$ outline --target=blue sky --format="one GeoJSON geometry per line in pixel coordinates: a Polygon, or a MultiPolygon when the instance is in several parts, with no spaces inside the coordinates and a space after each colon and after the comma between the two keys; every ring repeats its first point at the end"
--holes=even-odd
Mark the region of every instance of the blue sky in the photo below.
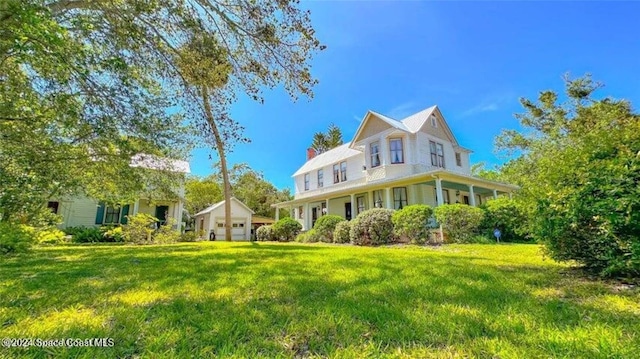
{"type": "MultiPolygon", "coordinates": [[[[522,97],[535,98],[539,91],[547,89],[562,90],[562,75],[568,72],[577,76],[588,72],[607,85],[598,94],[632,100],[636,109],[640,101],[640,31],[637,27],[640,2],[430,2],[408,1],[311,1],[302,4],[312,11],[312,21],[318,37],[329,48],[317,54],[312,64],[313,73],[319,80],[313,100],[302,98],[294,104],[282,89],[266,91],[264,105],[242,97],[234,106],[231,113],[246,129],[245,134],[253,141],[249,144],[238,145],[228,157],[230,164],[246,162],[279,188],[292,188],[291,175],[305,162],[306,150],[315,132],[325,130],[332,121],[341,128],[346,142],[352,137],[366,111],[370,109],[398,119],[433,105],[438,105],[461,145],[473,150],[472,163],[484,161],[490,166],[504,162],[494,151],[493,139],[502,129],[519,127],[513,115],[521,111],[518,99],[522,97]]],[[[196,149],[190,162],[193,174],[204,175],[212,172],[209,149],[196,149]]]]}

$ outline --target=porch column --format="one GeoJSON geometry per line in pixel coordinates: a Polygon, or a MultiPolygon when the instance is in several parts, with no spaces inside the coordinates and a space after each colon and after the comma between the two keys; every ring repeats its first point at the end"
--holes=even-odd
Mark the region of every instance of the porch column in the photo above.
{"type": "Polygon", "coordinates": [[[386,189],[385,187],[385,194],[386,208],[389,209],[393,209],[393,205],[391,197],[391,190],[388,186],[386,189]]]}
{"type": "Polygon", "coordinates": [[[134,215],[138,213],[139,211],[139,199],[137,199],[134,203],[133,208],[132,215],[134,215]]]}
{"type": "Polygon", "coordinates": [[[493,189],[493,198],[496,199],[497,199],[498,196],[497,191],[496,189],[493,189]]]}
{"type": "Polygon", "coordinates": [[[353,194],[351,194],[350,197],[351,215],[352,219],[356,217],[355,204],[355,195],[353,194]]]}
{"type": "Polygon", "coordinates": [[[308,230],[311,229],[310,224],[310,207],[308,202],[306,203],[305,203],[303,208],[304,214],[304,220],[305,226],[304,230],[308,230]]]}
{"type": "Polygon", "coordinates": [[[275,220],[278,221],[279,219],[279,213],[280,209],[277,205],[275,208],[275,220]]]}
{"type": "Polygon", "coordinates": [[[440,206],[444,204],[441,179],[438,176],[436,179],[436,185],[437,201],[437,205],[440,206]]]}
{"type": "Polygon", "coordinates": [[[182,221],[184,205],[183,201],[180,198],[178,202],[177,219],[177,228],[178,232],[182,232],[182,221]]]}
{"type": "Polygon", "coordinates": [[[470,205],[475,207],[476,206],[475,197],[474,189],[474,185],[468,185],[469,189],[469,193],[470,205]]]}

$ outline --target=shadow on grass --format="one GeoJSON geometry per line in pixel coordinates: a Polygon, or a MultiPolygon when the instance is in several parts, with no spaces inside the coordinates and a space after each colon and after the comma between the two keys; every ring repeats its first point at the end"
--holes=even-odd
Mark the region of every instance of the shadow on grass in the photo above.
{"type": "MultiPolygon", "coordinates": [[[[515,356],[525,353],[530,357],[616,357],[638,348],[638,344],[630,345],[627,330],[640,325],[640,317],[610,308],[601,308],[558,292],[558,284],[564,280],[557,268],[524,265],[513,268],[487,263],[486,257],[378,248],[308,246],[295,244],[189,244],[169,246],[50,248],[0,264],[4,279],[0,283],[2,333],[8,336],[73,337],[113,337],[116,344],[113,348],[50,348],[48,354],[85,357],[172,356],[224,356],[257,357],[359,354],[375,356],[393,354],[397,349],[426,354],[430,348],[474,357],[515,356]]],[[[589,291],[602,297],[614,294],[595,283],[589,291]]],[[[32,348],[21,353],[45,356],[42,350],[32,348]]],[[[563,283],[563,290],[572,290],[571,283],[563,283]]]]}

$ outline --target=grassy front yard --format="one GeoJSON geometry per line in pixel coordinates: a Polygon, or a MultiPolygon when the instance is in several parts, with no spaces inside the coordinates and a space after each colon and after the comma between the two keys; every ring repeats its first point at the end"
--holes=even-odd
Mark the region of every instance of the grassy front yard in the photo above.
{"type": "Polygon", "coordinates": [[[38,356],[111,357],[292,357],[296,356],[379,357],[596,358],[631,358],[640,356],[640,290],[582,280],[565,267],[542,257],[537,245],[452,245],[439,248],[360,248],[349,246],[254,243],[200,243],[154,246],[86,246],[39,248],[27,256],[0,259],[0,337],[29,337],[46,339],[108,337],[115,339],[113,348],[0,348],[0,357],[38,356]]]}

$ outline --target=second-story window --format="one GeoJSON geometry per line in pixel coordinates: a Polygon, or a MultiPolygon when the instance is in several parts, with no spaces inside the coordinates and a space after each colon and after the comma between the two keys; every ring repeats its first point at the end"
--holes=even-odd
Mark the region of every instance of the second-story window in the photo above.
{"type": "Polygon", "coordinates": [[[379,142],[374,142],[370,144],[371,158],[371,168],[379,166],[381,162],[380,159],[379,146],[379,142]]]}
{"type": "Polygon", "coordinates": [[[456,151],[455,156],[457,166],[461,167],[462,166],[461,155],[458,151],[457,153],[456,151]]]}
{"type": "Polygon", "coordinates": [[[340,163],[340,173],[341,181],[346,181],[347,179],[347,162],[345,161],[340,163]]]}
{"type": "Polygon", "coordinates": [[[445,167],[444,160],[444,154],[443,145],[439,143],[437,143],[433,141],[429,141],[430,146],[431,162],[432,166],[440,167],[444,168],[445,167]]]}
{"type": "Polygon", "coordinates": [[[395,139],[390,139],[389,141],[390,147],[391,163],[394,164],[400,163],[404,163],[403,148],[403,143],[401,138],[397,138],[395,139]]]}
{"type": "Polygon", "coordinates": [[[305,190],[309,190],[310,178],[310,174],[308,173],[307,172],[304,176],[304,188],[305,190]]]}
{"type": "Polygon", "coordinates": [[[324,183],[323,176],[323,169],[319,169],[317,173],[318,188],[322,188],[323,186],[323,181],[324,183]]]}
{"type": "Polygon", "coordinates": [[[333,167],[333,182],[334,184],[339,182],[340,181],[340,177],[339,164],[334,164],[333,167]]]}

